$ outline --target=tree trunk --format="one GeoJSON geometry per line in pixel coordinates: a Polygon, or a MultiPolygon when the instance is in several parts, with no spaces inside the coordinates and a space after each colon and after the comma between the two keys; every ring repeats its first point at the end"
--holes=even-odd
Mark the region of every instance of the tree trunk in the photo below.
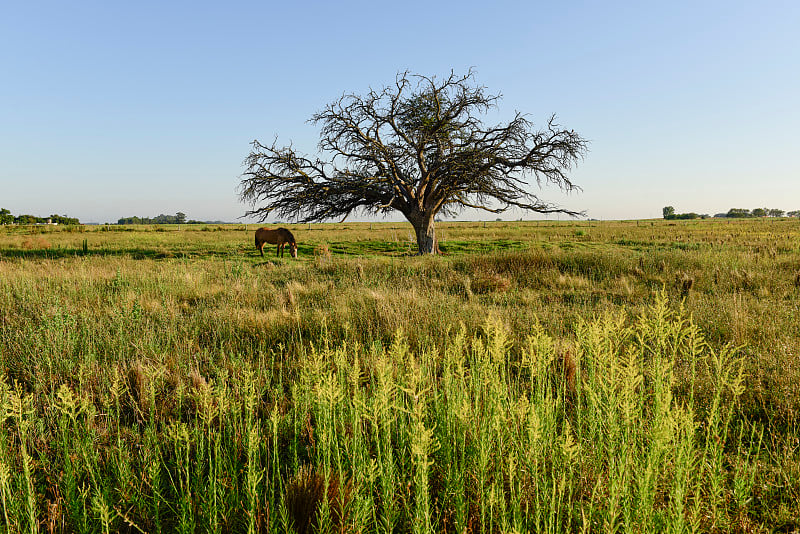
{"type": "Polygon", "coordinates": [[[438,254],[438,247],[436,243],[435,236],[434,218],[433,215],[422,214],[418,216],[408,218],[415,230],[418,246],[418,255],[438,254]]]}

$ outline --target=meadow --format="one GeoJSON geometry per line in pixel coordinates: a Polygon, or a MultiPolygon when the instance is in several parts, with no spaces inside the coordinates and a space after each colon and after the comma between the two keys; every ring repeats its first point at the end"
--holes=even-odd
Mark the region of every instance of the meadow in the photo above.
{"type": "Polygon", "coordinates": [[[0,532],[520,532],[798,532],[800,521],[800,219],[763,220],[450,222],[436,224],[442,256],[416,258],[412,227],[401,223],[288,224],[299,242],[299,259],[277,258],[269,244],[262,259],[252,245],[256,225],[186,226],[0,227],[0,532]]]}

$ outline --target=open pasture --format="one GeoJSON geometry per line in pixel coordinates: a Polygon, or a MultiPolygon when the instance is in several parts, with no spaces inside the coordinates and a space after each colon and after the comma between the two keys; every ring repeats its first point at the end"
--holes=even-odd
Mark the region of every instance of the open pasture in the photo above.
{"type": "Polygon", "coordinates": [[[791,532],[800,528],[800,221],[794,219],[684,221],[466,222],[436,224],[441,257],[417,257],[413,229],[402,222],[286,225],[298,239],[298,259],[276,257],[273,245],[260,257],[252,240],[257,225],[194,226],[0,227],[0,532],[183,531],[546,532],[791,532]]]}

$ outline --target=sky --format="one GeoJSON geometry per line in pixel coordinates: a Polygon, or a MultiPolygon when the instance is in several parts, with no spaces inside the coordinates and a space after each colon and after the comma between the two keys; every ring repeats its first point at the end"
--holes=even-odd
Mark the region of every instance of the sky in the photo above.
{"type": "MultiPolygon", "coordinates": [[[[5,2],[0,15],[0,206],[16,214],[67,215],[85,222],[113,222],[122,217],[185,213],[189,219],[236,221],[251,207],[238,201],[237,189],[251,140],[285,143],[314,156],[320,132],[307,119],[346,92],[359,94],[392,83],[400,70],[438,77],[475,70],[475,82],[502,96],[498,109],[484,119],[494,125],[520,111],[539,126],[551,115],[592,142],[588,155],[569,175],[583,190],[566,195],[551,186],[533,190],[542,198],[601,220],[661,217],[663,206],[674,206],[676,212],[719,213],[734,207],[800,210],[800,1],[782,1],[534,1],[274,2],[229,2],[106,2],[5,2]]],[[[497,214],[465,211],[460,218],[493,220],[497,214]]],[[[535,214],[512,212],[500,218],[539,218],[535,214]]]]}

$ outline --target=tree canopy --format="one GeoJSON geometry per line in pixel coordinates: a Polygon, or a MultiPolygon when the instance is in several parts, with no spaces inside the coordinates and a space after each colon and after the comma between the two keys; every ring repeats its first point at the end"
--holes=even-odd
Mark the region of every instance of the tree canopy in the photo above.
{"type": "Polygon", "coordinates": [[[544,126],[538,129],[519,111],[508,124],[485,125],[480,117],[498,104],[501,96],[487,94],[485,87],[475,85],[472,71],[462,76],[452,73],[443,79],[400,72],[392,85],[360,95],[346,93],[310,119],[320,127],[319,156],[308,156],[289,146],[253,141],[239,188],[240,199],[254,207],[244,215],[257,217],[264,222],[272,213],[305,222],[344,218],[356,211],[372,214],[400,211],[416,230],[419,254],[436,252],[434,222],[438,214],[452,215],[467,207],[498,213],[514,207],[541,213],[580,214],[545,201],[532,192],[530,184],[552,184],[567,192],[578,189],[567,174],[585,154],[589,143],[574,131],[560,127],[552,114],[544,126]]]}

